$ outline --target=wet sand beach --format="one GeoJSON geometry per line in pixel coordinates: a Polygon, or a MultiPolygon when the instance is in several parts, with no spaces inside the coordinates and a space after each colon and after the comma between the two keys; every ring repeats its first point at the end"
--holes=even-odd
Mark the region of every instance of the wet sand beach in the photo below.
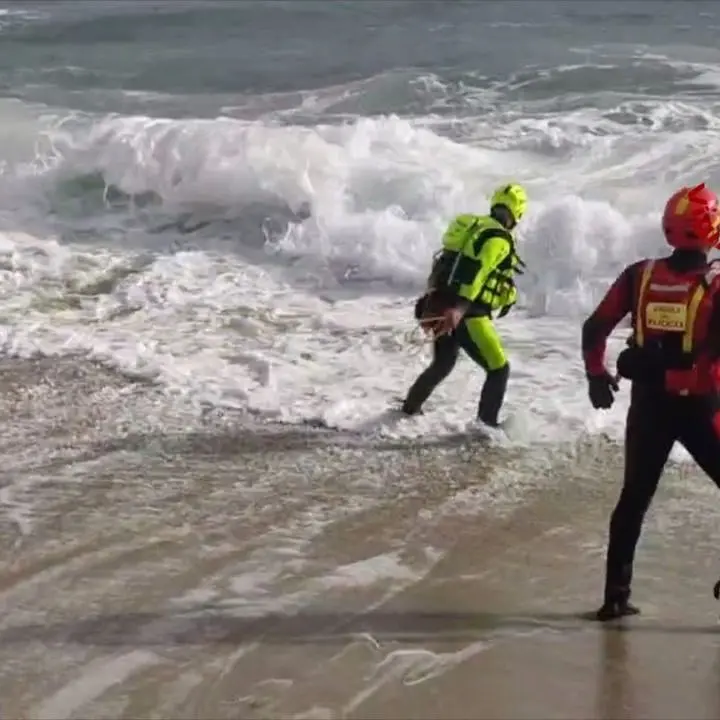
{"type": "Polygon", "coordinates": [[[0,567],[0,694],[3,718],[717,718],[720,714],[720,639],[711,589],[716,573],[714,491],[689,472],[668,471],[640,549],[636,594],[645,614],[620,626],[601,628],[578,616],[596,606],[601,588],[606,522],[617,492],[620,468],[618,448],[601,439],[550,450],[508,450],[466,440],[448,444],[364,444],[326,432],[254,428],[246,418],[221,416],[87,362],[46,359],[3,362],[4,467],[0,472],[0,523],[3,551],[0,567]]]}
{"type": "MultiPolygon", "coordinates": [[[[720,605],[711,595],[719,573],[720,492],[690,464],[667,468],[636,557],[635,599],[644,614],[619,626],[599,627],[582,617],[601,603],[607,525],[620,488],[625,383],[608,411],[591,410],[580,346],[581,325],[625,266],[667,253],[660,213],[681,185],[720,188],[720,3],[612,2],[303,2],[5,0],[0,12],[0,718],[49,720],[526,719],[720,719],[720,605]],[[485,373],[464,354],[418,416],[399,420],[387,406],[410,387],[432,356],[412,316],[445,233],[459,214],[486,214],[497,189],[522,184],[529,201],[515,229],[514,253],[523,261],[513,311],[494,320],[512,371],[501,417],[509,419],[509,443],[480,437],[472,426],[485,373]]],[[[630,332],[627,317],[606,346],[610,372],[630,332]]]]}

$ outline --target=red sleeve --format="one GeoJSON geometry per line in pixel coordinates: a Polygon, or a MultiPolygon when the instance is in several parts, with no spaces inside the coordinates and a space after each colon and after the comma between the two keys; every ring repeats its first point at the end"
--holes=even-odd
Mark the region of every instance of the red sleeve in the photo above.
{"type": "Polygon", "coordinates": [[[598,375],[605,372],[605,355],[607,339],[622,319],[629,313],[633,311],[636,277],[640,263],[636,263],[625,268],[609,289],[599,304],[583,324],[582,331],[582,350],[584,363],[587,375],[598,375]]]}

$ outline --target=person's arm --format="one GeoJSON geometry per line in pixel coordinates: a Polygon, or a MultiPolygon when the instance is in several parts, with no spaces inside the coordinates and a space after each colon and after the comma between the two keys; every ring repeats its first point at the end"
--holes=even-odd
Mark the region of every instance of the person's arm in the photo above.
{"type": "Polygon", "coordinates": [[[584,364],[588,377],[606,374],[605,357],[607,339],[619,323],[627,314],[632,312],[634,291],[636,284],[636,277],[639,263],[635,263],[624,270],[611,286],[599,304],[585,321],[582,327],[582,351],[584,364]]]}

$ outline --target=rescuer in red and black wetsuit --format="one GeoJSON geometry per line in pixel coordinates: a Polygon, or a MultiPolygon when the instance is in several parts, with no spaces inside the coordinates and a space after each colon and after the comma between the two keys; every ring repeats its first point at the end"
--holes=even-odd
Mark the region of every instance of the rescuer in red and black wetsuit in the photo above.
{"type": "Polygon", "coordinates": [[[703,184],[691,189],[684,188],[669,198],[661,221],[666,241],[674,250],[669,257],[642,260],[625,268],[582,328],[582,347],[591,403],[596,408],[610,408],[618,384],[605,367],[604,357],[607,337],[629,312],[632,316],[632,335],[617,362],[618,375],[631,381],[631,397],[626,426],[624,480],[620,497],[610,520],[604,601],[595,618],[604,621],[640,612],[629,602],[635,551],[642,524],[675,441],[680,441],[705,473],[720,487],[720,263],[708,261],[708,252],[720,242],[720,211],[716,194],[703,184]]]}

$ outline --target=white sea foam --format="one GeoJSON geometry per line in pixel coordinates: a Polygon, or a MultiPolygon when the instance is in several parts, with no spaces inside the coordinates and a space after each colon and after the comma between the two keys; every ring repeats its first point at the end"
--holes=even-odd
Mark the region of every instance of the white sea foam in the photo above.
{"type": "MultiPolygon", "coordinates": [[[[645,106],[618,105],[617,112],[586,110],[566,115],[523,117],[500,125],[493,115],[464,120],[471,143],[455,141],[427,118],[374,117],[341,124],[306,126],[228,119],[174,121],[141,117],[73,118],[60,124],[48,113],[37,121],[45,133],[34,161],[1,178],[10,190],[0,202],[0,292],[4,298],[3,349],[15,353],[83,351],[126,369],[151,376],[201,402],[251,409],[267,418],[298,422],[320,417],[336,427],[410,437],[469,429],[483,374],[465,360],[431,400],[425,417],[401,420],[387,416],[387,404],[404,391],[428,359],[428,348],[409,347],[404,336],[412,327],[412,299],[421,287],[444,224],[457,211],[484,211],[491,189],[512,177],[528,185],[532,203],[521,230],[520,253],[528,264],[518,310],[497,324],[507,343],[513,369],[507,411],[520,419],[525,441],[599,429],[619,430],[627,391],[610,414],[589,411],[579,353],[579,322],[626,263],[663,248],[657,217],[666,194],[677,182],[703,180],[715,172],[720,140],[712,111],[697,105],[659,102],[645,106]],[[55,227],[65,229],[63,244],[43,235],[28,209],[56,208],[70,181],[100,175],[116,192],[161,198],[163,219],[190,212],[210,225],[185,237],[172,229],[150,233],[159,216],[131,204],[126,210],[95,208],[92,220],[58,212],[55,227]],[[71,239],[92,224],[105,226],[104,247],[71,239]],[[96,294],[82,290],[110,277],[106,293],[96,294]],[[620,113],[644,113],[649,122],[629,123],[620,113]],[[168,255],[169,245],[185,241],[186,250],[168,255]],[[262,220],[267,214],[284,215],[273,227],[262,220]],[[250,216],[252,207],[264,207],[264,216],[250,216]]],[[[622,329],[611,345],[610,360],[622,340],[622,329]]]]}

